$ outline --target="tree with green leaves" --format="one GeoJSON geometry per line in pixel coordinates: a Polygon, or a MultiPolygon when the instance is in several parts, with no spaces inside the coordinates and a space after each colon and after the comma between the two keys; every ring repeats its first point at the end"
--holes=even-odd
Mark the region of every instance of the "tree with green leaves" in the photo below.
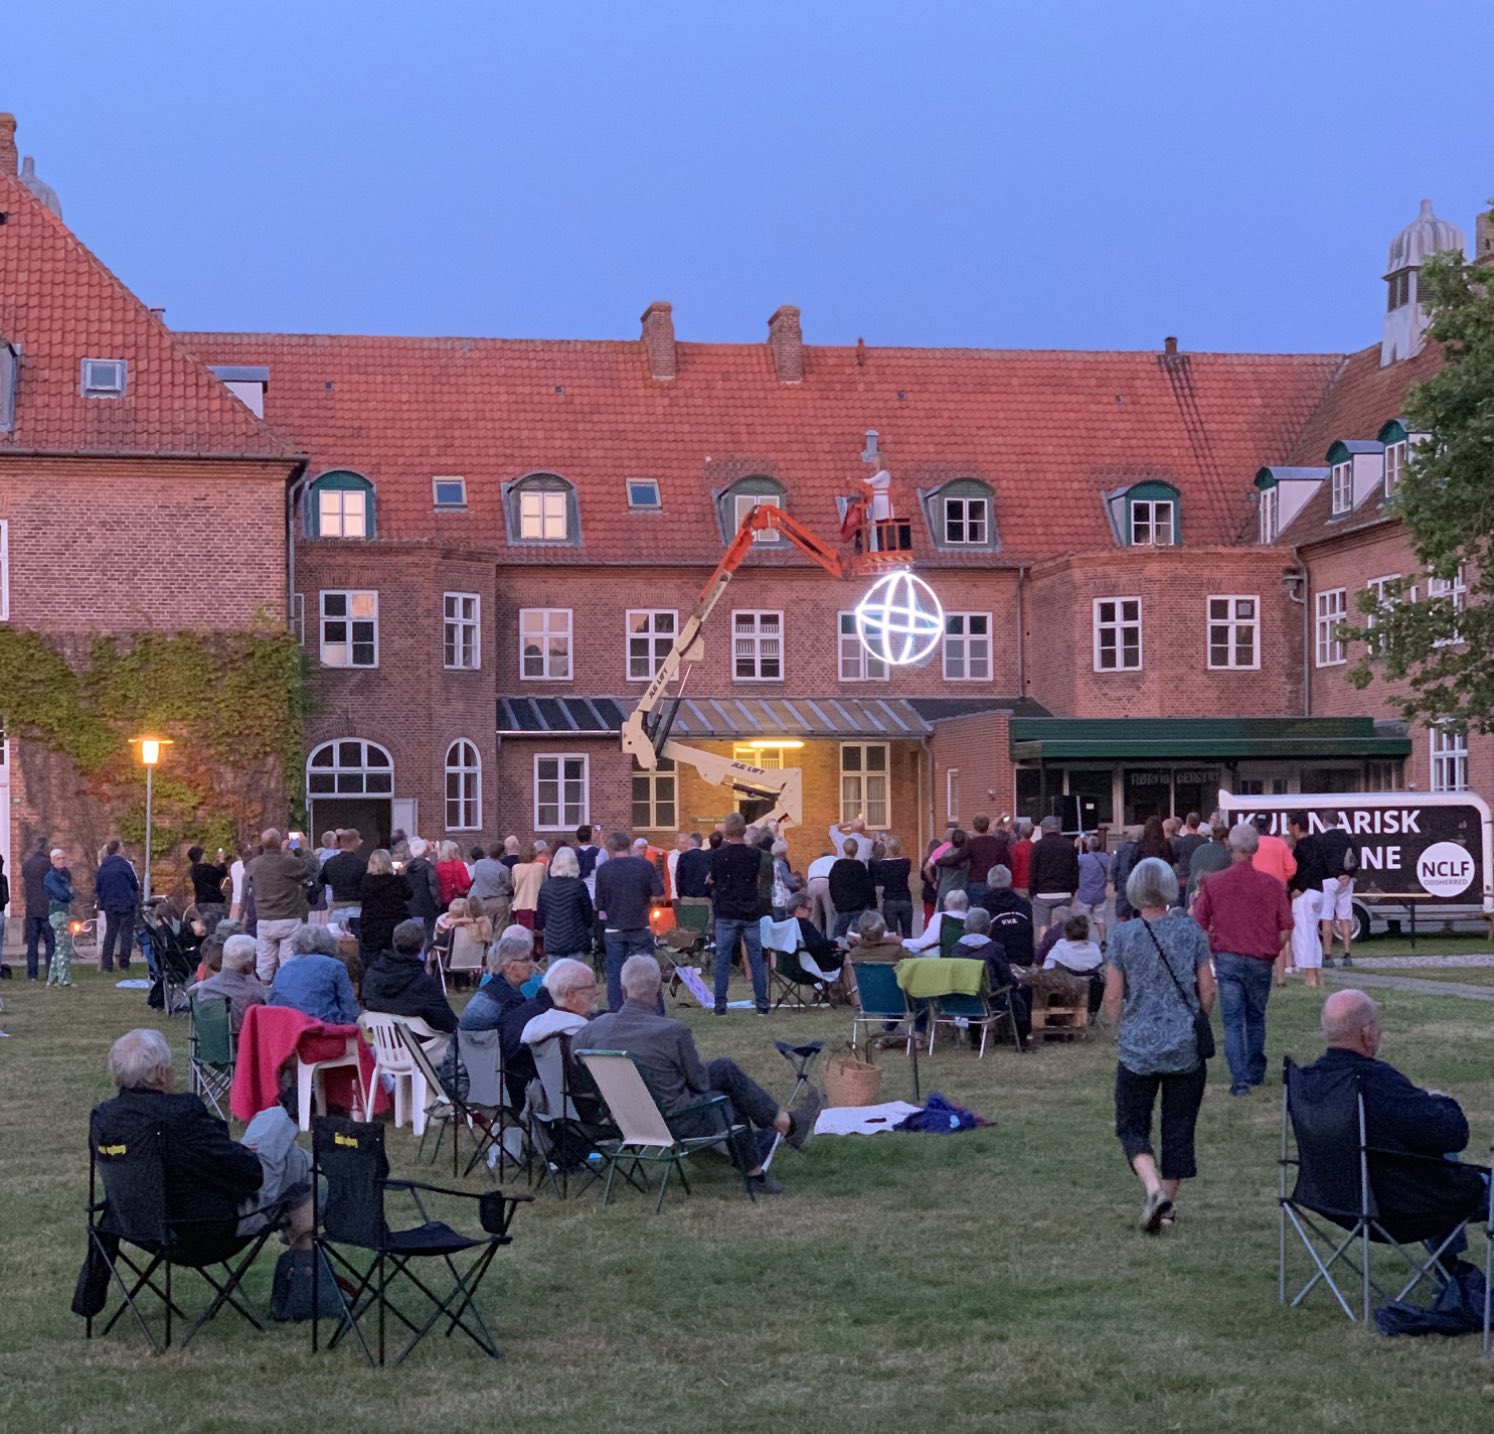
{"type": "Polygon", "coordinates": [[[1363,624],[1342,629],[1344,639],[1365,644],[1348,676],[1361,690],[1377,677],[1409,681],[1409,691],[1393,700],[1405,718],[1461,725],[1478,732],[1494,731],[1494,564],[1488,560],[1494,532],[1494,272],[1452,251],[1429,259],[1418,275],[1420,300],[1431,316],[1427,337],[1441,347],[1444,364],[1434,376],[1410,391],[1406,414],[1408,431],[1424,436],[1412,449],[1387,509],[1402,520],[1420,571],[1387,585],[1383,598],[1368,590],[1358,597],[1363,624]]]}

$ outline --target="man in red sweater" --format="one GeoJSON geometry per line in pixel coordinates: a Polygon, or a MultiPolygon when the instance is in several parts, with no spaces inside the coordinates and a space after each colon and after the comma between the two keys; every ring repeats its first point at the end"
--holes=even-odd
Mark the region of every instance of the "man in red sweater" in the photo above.
{"type": "Polygon", "coordinates": [[[1244,1096],[1265,1079],[1265,1012],[1272,984],[1274,962],[1289,940],[1294,923],[1284,884],[1253,865],[1260,838],[1254,826],[1242,822],[1229,832],[1230,866],[1211,875],[1200,888],[1192,914],[1209,935],[1224,1027],[1225,1053],[1231,1076],[1230,1096],[1244,1096]]]}

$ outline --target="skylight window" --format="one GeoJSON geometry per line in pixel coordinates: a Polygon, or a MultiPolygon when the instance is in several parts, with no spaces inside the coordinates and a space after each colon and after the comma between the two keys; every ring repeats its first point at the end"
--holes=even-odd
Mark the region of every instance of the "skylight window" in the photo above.
{"type": "Polygon", "coordinates": [[[82,365],[81,392],[85,397],[117,397],[125,394],[127,380],[127,362],[123,359],[84,359],[82,365]]]}
{"type": "Polygon", "coordinates": [[[438,509],[465,509],[467,505],[467,496],[464,476],[439,476],[433,478],[433,506],[438,509]]]}
{"type": "Polygon", "coordinates": [[[627,483],[628,507],[635,510],[656,510],[662,507],[659,483],[653,479],[629,479],[627,483]]]}

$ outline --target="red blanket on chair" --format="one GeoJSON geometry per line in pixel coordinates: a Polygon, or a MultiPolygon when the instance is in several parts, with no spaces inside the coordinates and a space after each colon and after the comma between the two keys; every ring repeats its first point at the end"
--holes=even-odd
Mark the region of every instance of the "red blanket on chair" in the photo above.
{"type": "MultiPolygon", "coordinates": [[[[281,1071],[298,1058],[308,1063],[339,1058],[344,1053],[349,1036],[357,1040],[362,1088],[366,1089],[374,1068],[372,1053],[357,1025],[329,1024],[312,1019],[293,1008],[255,1004],[248,1008],[239,1038],[230,1097],[231,1114],[245,1123],[260,1111],[274,1105],[279,1097],[281,1071]]],[[[350,1109],[361,1104],[351,1066],[327,1071],[324,1077],[327,1102],[350,1109]]],[[[389,1104],[381,1085],[376,1087],[375,1108],[389,1104]]]]}

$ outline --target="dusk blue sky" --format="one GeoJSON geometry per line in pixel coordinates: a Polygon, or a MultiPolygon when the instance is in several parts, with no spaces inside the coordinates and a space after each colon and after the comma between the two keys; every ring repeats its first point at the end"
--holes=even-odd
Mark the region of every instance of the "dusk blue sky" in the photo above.
{"type": "Polygon", "coordinates": [[[826,0],[561,3],[132,0],[123,6],[6,0],[0,18],[0,107],[18,114],[20,147],[59,192],[70,226],[175,328],[630,338],[648,301],[671,299],[681,339],[759,342],[777,305],[798,303],[809,342],[1010,347],[1153,348],[1175,333],[1186,349],[1340,351],[1378,340],[1387,244],[1425,196],[1465,231],[1494,188],[1494,110],[1488,103],[1485,5],[1446,3],[1171,3],[826,0]]]}

